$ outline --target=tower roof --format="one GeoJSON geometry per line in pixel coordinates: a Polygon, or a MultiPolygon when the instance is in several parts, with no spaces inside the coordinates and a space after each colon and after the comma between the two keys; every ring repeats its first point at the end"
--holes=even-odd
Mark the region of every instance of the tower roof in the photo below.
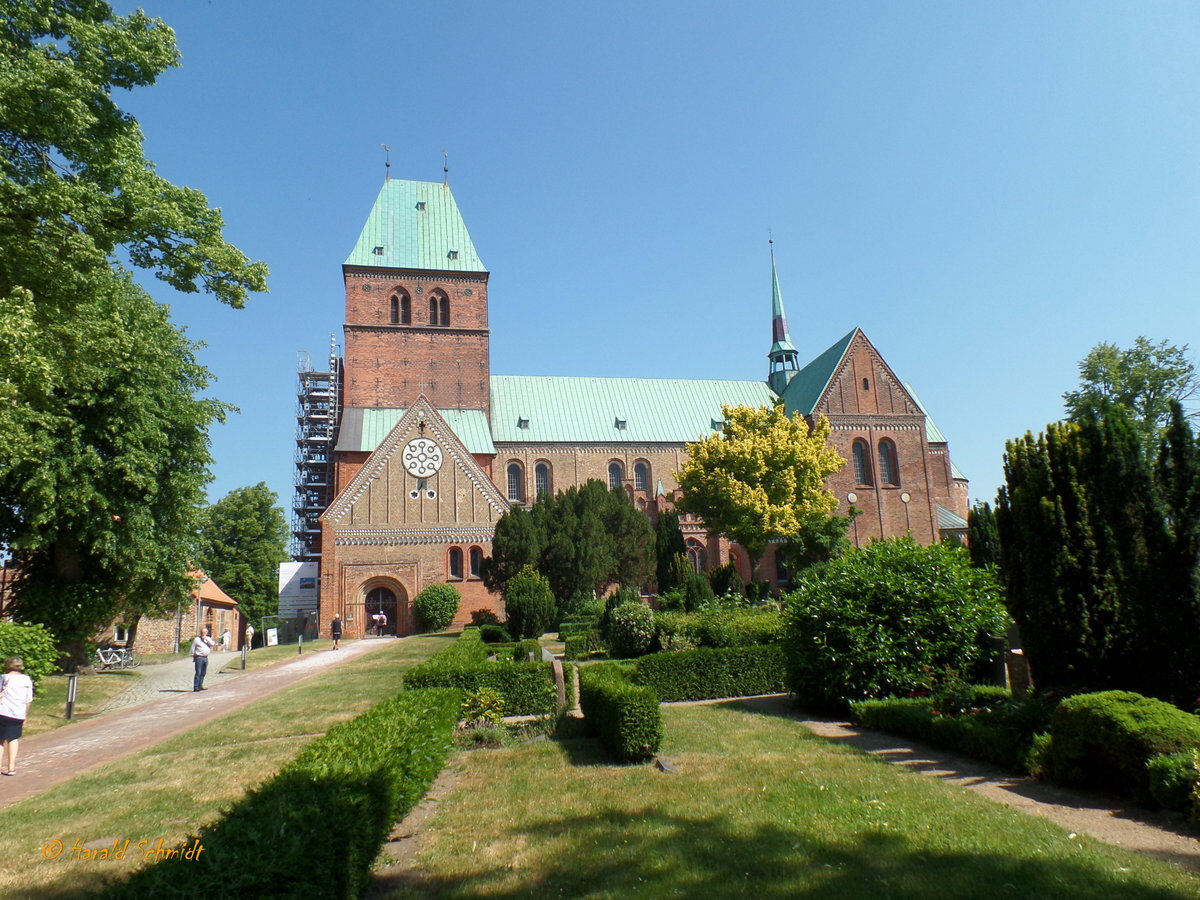
{"type": "Polygon", "coordinates": [[[799,354],[790,339],[773,251],[771,257],[772,279],[772,329],[773,343],[769,354],[770,358],[775,359],[777,355],[799,354]]]}
{"type": "Polygon", "coordinates": [[[477,253],[449,187],[441,183],[400,180],[387,180],[382,187],[353,250],[345,261],[345,265],[461,272],[488,272],[477,253]]]}

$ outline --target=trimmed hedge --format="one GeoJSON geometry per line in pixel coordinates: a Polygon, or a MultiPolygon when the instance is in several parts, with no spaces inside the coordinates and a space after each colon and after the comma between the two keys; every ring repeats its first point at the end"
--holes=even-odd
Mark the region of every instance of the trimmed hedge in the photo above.
{"type": "Polygon", "coordinates": [[[481,641],[478,629],[466,628],[459,639],[421,665],[409,671],[404,678],[405,687],[418,688],[446,687],[456,688],[468,694],[488,687],[503,694],[506,715],[550,715],[556,712],[556,693],[551,662],[488,661],[487,654],[501,645],[486,645],[481,641]]]}
{"type": "Polygon", "coordinates": [[[233,806],[224,816],[195,835],[206,851],[187,863],[186,878],[173,860],[149,866],[102,895],[111,898],[192,898],[199,893],[213,900],[263,896],[357,898],[370,884],[370,867],[393,826],[423,796],[446,762],[462,696],[456,691],[404,691],[372,707],[357,718],[337,726],[304,748],[292,762],[233,806]]]}
{"type": "Polygon", "coordinates": [[[1156,804],[1162,808],[1186,813],[1192,808],[1192,795],[1197,786],[1196,749],[1168,754],[1160,754],[1153,757],[1147,763],[1148,792],[1156,804]]]}
{"type": "Polygon", "coordinates": [[[1045,699],[1033,698],[1021,701],[1009,699],[998,700],[997,688],[976,685],[973,689],[978,710],[968,714],[948,716],[936,715],[930,698],[910,698],[861,701],[850,704],[852,720],[865,727],[913,737],[1022,772],[1029,772],[1035,737],[1049,729],[1051,706],[1045,699]]]}
{"type": "Polygon", "coordinates": [[[430,632],[441,632],[452,623],[458,611],[461,599],[460,591],[452,584],[439,583],[426,586],[414,599],[413,608],[423,630],[430,632]]]}
{"type": "Polygon", "coordinates": [[[1142,803],[1152,800],[1147,764],[1153,757],[1200,747],[1200,717],[1183,711],[1166,702],[1125,691],[1108,691],[1074,696],[1063,701],[1054,712],[1051,728],[1051,742],[1046,761],[1052,779],[1066,784],[1086,784],[1127,794],[1142,803]]]}
{"type": "Polygon", "coordinates": [[[635,666],[632,680],[638,684],[652,687],[662,702],[708,699],[786,692],[786,672],[783,651],[779,645],[750,647],[711,649],[656,653],[639,659],[635,666]]]}
{"type": "Polygon", "coordinates": [[[652,688],[636,685],[631,682],[625,669],[612,664],[599,664],[580,668],[580,703],[588,730],[599,737],[604,746],[619,760],[632,762],[641,761],[654,756],[663,740],[663,726],[658,696],[652,688]]]}

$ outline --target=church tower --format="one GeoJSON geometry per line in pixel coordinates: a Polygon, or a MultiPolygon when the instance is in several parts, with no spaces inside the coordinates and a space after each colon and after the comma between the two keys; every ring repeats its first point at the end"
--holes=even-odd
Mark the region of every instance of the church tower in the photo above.
{"type": "Polygon", "coordinates": [[[488,273],[476,251],[448,184],[399,180],[385,181],[354,248],[343,265],[345,297],[343,406],[348,410],[377,408],[406,409],[423,393],[435,409],[489,411],[489,337],[487,295],[488,273]]]}
{"type": "Polygon", "coordinates": [[[769,370],[768,385],[776,395],[782,395],[787,386],[798,371],[798,352],[790,340],[772,245],[771,252],[772,286],[772,337],[773,341],[769,354],[769,370]]]}

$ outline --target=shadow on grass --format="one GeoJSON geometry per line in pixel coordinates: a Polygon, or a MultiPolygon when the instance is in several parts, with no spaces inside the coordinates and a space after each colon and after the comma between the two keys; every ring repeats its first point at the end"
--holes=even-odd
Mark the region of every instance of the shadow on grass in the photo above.
{"type": "MultiPolygon", "coordinates": [[[[974,898],[989,896],[1162,900],[1195,896],[1194,889],[1159,888],[1137,883],[1121,872],[1060,859],[1012,858],[984,853],[931,851],[898,834],[874,832],[852,841],[824,841],[807,830],[782,824],[748,829],[722,818],[706,819],[673,816],[650,810],[548,818],[529,827],[496,834],[498,843],[537,846],[558,842],[562,848],[539,855],[546,864],[531,869],[519,859],[499,858],[465,877],[424,877],[418,872],[407,872],[394,882],[378,884],[372,897],[468,897],[589,896],[600,892],[609,897],[789,898],[799,896],[839,898],[974,898]]],[[[472,858],[477,866],[487,857],[482,853],[472,858]]]]}

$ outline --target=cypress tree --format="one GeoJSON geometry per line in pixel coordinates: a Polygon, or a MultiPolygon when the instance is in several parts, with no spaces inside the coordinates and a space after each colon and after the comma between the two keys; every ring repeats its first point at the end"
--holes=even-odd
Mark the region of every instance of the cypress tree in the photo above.
{"type": "Polygon", "coordinates": [[[675,580],[672,574],[672,563],[675,557],[680,554],[686,555],[686,545],[679,527],[679,515],[672,511],[667,511],[659,514],[656,526],[656,577],[658,594],[662,594],[670,590],[683,586],[683,582],[675,580]]]}

